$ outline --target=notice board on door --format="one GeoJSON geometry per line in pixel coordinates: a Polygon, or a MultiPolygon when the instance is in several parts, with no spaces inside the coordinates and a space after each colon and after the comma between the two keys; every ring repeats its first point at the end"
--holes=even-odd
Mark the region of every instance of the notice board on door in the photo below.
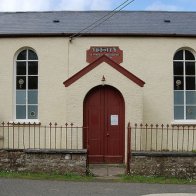
{"type": "Polygon", "coordinates": [[[113,126],[117,126],[118,124],[118,115],[111,115],[110,120],[110,124],[113,126]]]}

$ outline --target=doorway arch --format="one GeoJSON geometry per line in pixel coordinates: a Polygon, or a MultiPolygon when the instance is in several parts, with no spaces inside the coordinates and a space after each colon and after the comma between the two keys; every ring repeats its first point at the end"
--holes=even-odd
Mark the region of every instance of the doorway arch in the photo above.
{"type": "Polygon", "coordinates": [[[123,163],[124,159],[125,139],[125,106],[124,99],[121,93],[117,89],[113,87],[108,85],[100,86],[95,87],[88,92],[84,100],[84,110],[83,112],[84,126],[89,128],[84,129],[84,147],[88,148],[89,158],[89,163],[123,163]]]}

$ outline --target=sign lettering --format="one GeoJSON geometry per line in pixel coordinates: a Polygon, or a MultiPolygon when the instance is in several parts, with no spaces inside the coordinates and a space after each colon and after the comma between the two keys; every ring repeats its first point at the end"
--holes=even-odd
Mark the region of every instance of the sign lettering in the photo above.
{"type": "Polygon", "coordinates": [[[118,48],[120,47],[114,46],[105,46],[101,47],[97,46],[93,46],[88,50],[87,51],[86,59],[88,63],[91,63],[103,55],[105,55],[112,59],[114,61],[119,64],[123,62],[123,51],[118,48]]]}

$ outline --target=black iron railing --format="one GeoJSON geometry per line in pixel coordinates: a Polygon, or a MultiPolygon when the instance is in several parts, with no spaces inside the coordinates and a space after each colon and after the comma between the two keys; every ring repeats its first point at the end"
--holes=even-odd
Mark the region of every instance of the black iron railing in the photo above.
{"type": "Polygon", "coordinates": [[[56,123],[42,126],[44,125],[33,123],[34,124],[28,123],[29,124],[22,123],[24,124],[18,123],[7,123],[3,122],[0,126],[0,149],[25,149],[29,148],[34,149],[83,149],[83,130],[86,127],[80,127],[76,126],[72,123],[70,124],[66,123],[64,126],[60,126],[56,123]]]}
{"type": "Polygon", "coordinates": [[[157,125],[149,124],[151,125],[145,124],[132,124],[134,125],[130,125],[131,129],[131,150],[134,151],[169,151],[188,152],[195,151],[196,149],[196,126],[194,125],[161,125],[155,124],[157,125]]]}

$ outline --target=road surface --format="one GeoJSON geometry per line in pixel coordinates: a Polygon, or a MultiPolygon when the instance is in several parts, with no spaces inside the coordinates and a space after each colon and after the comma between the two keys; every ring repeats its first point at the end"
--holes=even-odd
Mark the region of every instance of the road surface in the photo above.
{"type": "Polygon", "coordinates": [[[30,180],[12,179],[8,179],[0,178],[0,196],[139,196],[144,195],[153,196],[157,196],[161,193],[171,193],[164,195],[161,194],[160,196],[196,196],[196,185],[170,185],[150,184],[128,183],[122,183],[100,182],[68,182],[62,181],[30,180]],[[193,193],[188,195],[179,193],[193,193]],[[157,194],[155,195],[147,195],[149,194],[157,194]],[[172,193],[178,193],[174,195],[172,193]]]}

